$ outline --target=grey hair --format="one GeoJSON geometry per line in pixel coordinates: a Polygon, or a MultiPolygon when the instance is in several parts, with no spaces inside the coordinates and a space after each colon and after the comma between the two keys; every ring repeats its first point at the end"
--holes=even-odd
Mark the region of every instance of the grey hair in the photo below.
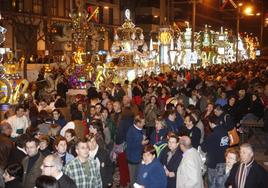
{"type": "Polygon", "coordinates": [[[244,143],[239,147],[242,148],[247,148],[251,150],[254,155],[254,147],[249,143],[244,143]]]}
{"type": "Polygon", "coordinates": [[[51,154],[46,157],[51,157],[52,159],[52,163],[56,168],[58,171],[61,171],[63,167],[63,162],[61,158],[56,154],[51,154]]]}

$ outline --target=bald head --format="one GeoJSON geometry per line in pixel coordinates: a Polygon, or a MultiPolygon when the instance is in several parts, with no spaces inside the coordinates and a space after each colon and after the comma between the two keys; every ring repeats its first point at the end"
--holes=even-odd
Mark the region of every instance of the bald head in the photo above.
{"type": "Polygon", "coordinates": [[[59,175],[62,169],[63,165],[61,158],[57,155],[55,154],[51,154],[44,158],[43,163],[41,166],[42,174],[44,175],[51,176],[55,177],[59,175]]]}
{"type": "Polygon", "coordinates": [[[184,152],[192,147],[191,143],[191,139],[187,136],[181,136],[179,141],[181,150],[184,152]]]}

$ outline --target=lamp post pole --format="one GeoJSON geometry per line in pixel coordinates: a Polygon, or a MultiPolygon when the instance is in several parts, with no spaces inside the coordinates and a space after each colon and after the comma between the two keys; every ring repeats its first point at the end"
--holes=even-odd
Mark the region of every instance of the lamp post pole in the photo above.
{"type": "Polygon", "coordinates": [[[195,27],[196,23],[195,25],[196,19],[196,0],[194,0],[192,3],[192,28],[191,43],[191,51],[194,52],[194,39],[195,27]]]}
{"type": "Polygon", "coordinates": [[[238,6],[237,9],[237,18],[236,22],[237,20],[236,25],[237,31],[236,46],[236,62],[237,64],[239,60],[237,59],[239,58],[238,55],[239,52],[238,48],[239,38],[240,24],[240,6],[238,6]]]}

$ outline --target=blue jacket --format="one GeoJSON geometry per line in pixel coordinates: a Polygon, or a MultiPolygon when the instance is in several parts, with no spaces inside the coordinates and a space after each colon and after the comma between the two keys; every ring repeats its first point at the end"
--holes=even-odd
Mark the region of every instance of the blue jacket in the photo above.
{"type": "Polygon", "coordinates": [[[184,125],[184,121],[181,115],[177,112],[176,113],[176,119],[175,120],[178,126],[181,127],[184,125]]]}
{"type": "MultiPolygon", "coordinates": [[[[168,132],[169,131],[165,128],[161,129],[160,128],[158,135],[158,142],[163,140],[163,138],[164,140],[166,136],[168,132]]],[[[150,136],[150,144],[154,145],[156,142],[156,130],[154,130],[150,136]]]]}
{"type": "Polygon", "coordinates": [[[214,128],[212,133],[208,136],[202,144],[201,147],[202,151],[207,152],[207,167],[210,168],[215,169],[217,164],[220,163],[224,163],[225,161],[225,157],[224,157],[226,149],[228,148],[229,143],[229,139],[227,131],[223,126],[222,126],[219,125],[214,128]]]}
{"type": "Polygon", "coordinates": [[[140,165],[138,171],[137,178],[137,182],[139,185],[143,185],[146,188],[166,188],[167,186],[167,178],[163,167],[159,161],[158,159],[154,159],[151,163],[147,165],[143,164],[140,165]]]}
{"type": "Polygon", "coordinates": [[[177,125],[176,119],[175,121],[171,121],[167,118],[165,121],[165,122],[167,126],[168,131],[172,131],[173,132],[178,133],[180,127],[178,123],[177,125]]]}
{"type": "Polygon", "coordinates": [[[143,146],[141,142],[142,142],[143,138],[143,134],[142,130],[138,130],[133,124],[128,130],[126,137],[126,145],[127,143],[126,151],[127,159],[129,163],[137,164],[140,163],[142,156],[142,152],[143,146]]]}

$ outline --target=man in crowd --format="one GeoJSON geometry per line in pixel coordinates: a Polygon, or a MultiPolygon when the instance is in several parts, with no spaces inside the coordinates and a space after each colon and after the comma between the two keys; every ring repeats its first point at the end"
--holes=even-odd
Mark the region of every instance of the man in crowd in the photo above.
{"type": "Polygon", "coordinates": [[[68,163],[64,168],[63,172],[75,181],[77,187],[80,188],[102,188],[102,183],[101,179],[100,170],[96,160],[90,160],[89,157],[89,149],[86,140],[79,140],[76,145],[76,149],[77,157],[73,160],[68,163]]]}
{"type": "Polygon", "coordinates": [[[25,132],[29,125],[29,123],[25,115],[25,110],[23,106],[19,105],[18,105],[15,110],[16,114],[8,118],[7,121],[11,126],[12,128],[12,132],[11,137],[14,138],[15,138],[20,135],[24,133],[26,133],[25,132]]]}
{"type": "Polygon", "coordinates": [[[95,135],[92,133],[90,133],[87,138],[87,141],[90,152],[89,151],[89,156],[91,160],[96,160],[100,169],[101,176],[102,180],[103,187],[106,188],[110,187],[112,186],[113,178],[113,168],[112,161],[111,161],[109,153],[97,143],[95,135]]]}
{"type": "Polygon", "coordinates": [[[242,187],[249,188],[267,188],[268,184],[267,182],[268,176],[267,171],[260,165],[255,161],[254,156],[254,152],[253,148],[250,144],[246,143],[240,146],[240,162],[236,163],[232,168],[229,176],[226,182],[226,187],[238,188],[242,187]]]}
{"type": "Polygon", "coordinates": [[[23,183],[24,187],[30,188],[34,188],[35,186],[35,179],[41,175],[41,170],[40,168],[42,164],[42,162],[44,158],[40,152],[39,151],[39,140],[36,138],[29,138],[26,142],[26,150],[27,156],[23,159],[22,163],[24,171],[23,178],[23,183]]]}
{"type": "Polygon", "coordinates": [[[183,157],[178,168],[177,173],[177,188],[203,188],[203,181],[201,169],[202,165],[201,159],[199,154],[196,149],[192,147],[191,143],[191,139],[187,136],[182,136],[179,141],[180,145],[180,149],[181,149],[183,153],[183,157]]]}
{"type": "Polygon", "coordinates": [[[145,122],[145,120],[138,116],[137,116],[134,121],[134,123],[129,129],[127,133],[126,140],[127,145],[126,152],[128,164],[129,173],[130,177],[130,182],[132,186],[136,180],[136,175],[138,166],[140,163],[142,158],[142,154],[143,146],[147,144],[148,144],[149,140],[144,138],[143,131],[142,132],[145,122]]]}
{"type": "Polygon", "coordinates": [[[53,177],[57,180],[59,184],[59,188],[75,188],[77,187],[74,181],[68,176],[64,174],[63,174],[62,170],[63,166],[63,163],[61,159],[58,155],[52,154],[50,155],[49,155],[44,159],[41,167],[42,173],[42,175],[51,176],[53,177]]]}

